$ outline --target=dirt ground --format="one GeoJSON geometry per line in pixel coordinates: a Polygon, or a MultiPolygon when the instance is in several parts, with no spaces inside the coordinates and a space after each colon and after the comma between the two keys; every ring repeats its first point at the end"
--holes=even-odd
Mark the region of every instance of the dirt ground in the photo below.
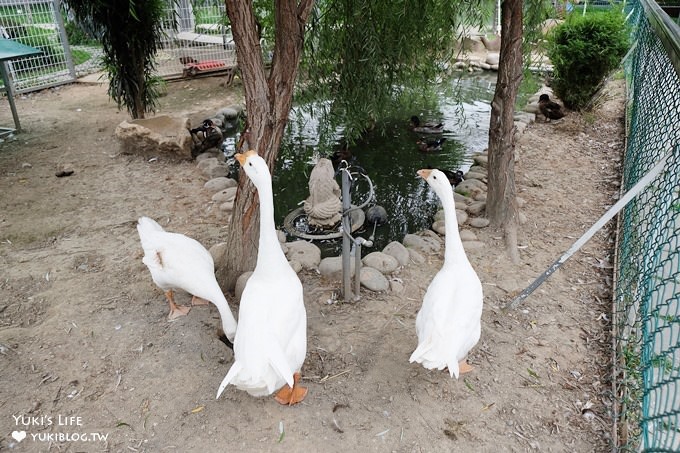
{"type": "MultiPolygon", "coordinates": [[[[229,223],[219,216],[195,164],[121,154],[113,129],[129,116],[108,99],[105,86],[76,84],[23,96],[16,102],[25,131],[0,147],[0,450],[24,451],[199,452],[265,451],[356,452],[581,452],[606,451],[610,437],[609,326],[613,226],[603,230],[517,309],[506,312],[501,308],[574,243],[617,199],[621,148],[624,83],[613,82],[596,110],[583,116],[571,113],[559,124],[533,123],[519,139],[516,179],[526,221],[520,228],[521,265],[513,265],[502,252],[500,234],[486,228],[476,233],[486,247],[468,254],[483,283],[485,294],[482,335],[469,360],[477,369],[456,381],[444,371],[430,371],[407,361],[416,344],[415,317],[427,285],[442,263],[443,254],[428,256],[425,265],[412,264],[396,272],[406,288],[403,294],[364,294],[360,303],[326,305],[330,293],[341,286],[310,272],[301,273],[308,315],[308,354],[302,372],[310,394],[300,406],[283,408],[271,398],[256,399],[230,386],[218,401],[215,392],[232,362],[232,353],[215,335],[220,321],[215,306],[195,307],[188,316],[168,324],[166,300],[141,261],[142,253],[135,227],[137,218],[145,214],[167,224],[167,229],[194,237],[208,247],[224,240],[229,223]],[[69,178],[54,175],[66,168],[75,171],[69,178]]],[[[226,89],[218,77],[171,83],[158,113],[191,116],[242,100],[238,85],[226,89]]],[[[0,124],[12,124],[9,109],[0,110],[0,124]]],[[[188,303],[190,296],[180,293],[179,302],[188,303]]]]}

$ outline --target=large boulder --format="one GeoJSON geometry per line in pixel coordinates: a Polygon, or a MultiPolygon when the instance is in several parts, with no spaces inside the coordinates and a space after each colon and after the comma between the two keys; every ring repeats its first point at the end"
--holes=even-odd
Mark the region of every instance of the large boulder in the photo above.
{"type": "Polygon", "coordinates": [[[185,118],[175,118],[165,115],[145,119],[137,119],[130,121],[124,121],[117,126],[115,134],[121,145],[122,151],[127,154],[139,154],[150,157],[167,156],[182,159],[192,159],[192,140],[189,130],[189,120],[185,118]]]}

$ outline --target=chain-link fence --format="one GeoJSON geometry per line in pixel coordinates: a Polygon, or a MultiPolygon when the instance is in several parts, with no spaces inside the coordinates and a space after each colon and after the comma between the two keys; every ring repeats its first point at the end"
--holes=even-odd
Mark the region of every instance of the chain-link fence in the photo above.
{"type": "Polygon", "coordinates": [[[615,353],[613,382],[616,399],[617,446],[618,451],[680,452],[680,167],[680,28],[651,0],[637,0],[628,5],[629,19],[634,31],[634,44],[625,66],[628,85],[627,144],[624,158],[623,191],[628,190],[662,159],[667,159],[665,168],[642,193],[626,206],[619,219],[614,308],[614,345],[615,353]]]}

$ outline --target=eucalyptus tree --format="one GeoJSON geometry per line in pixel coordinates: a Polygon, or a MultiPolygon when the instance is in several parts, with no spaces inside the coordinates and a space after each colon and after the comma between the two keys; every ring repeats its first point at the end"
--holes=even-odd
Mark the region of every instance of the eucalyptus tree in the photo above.
{"type": "Polygon", "coordinates": [[[163,33],[163,18],[168,4],[167,0],[64,0],[79,21],[85,21],[92,24],[99,33],[103,50],[103,64],[108,74],[109,82],[108,95],[116,101],[119,109],[125,107],[133,118],[144,118],[145,113],[155,111],[159,94],[159,85],[163,80],[154,75],[156,50],[163,33]]]}
{"type": "MultiPolygon", "coordinates": [[[[481,20],[481,0],[398,0],[386,2],[371,0],[303,0],[274,0],[273,9],[267,9],[267,1],[225,0],[234,39],[239,67],[242,75],[248,119],[244,139],[250,149],[255,149],[272,169],[284,133],[292,103],[300,62],[303,61],[299,85],[305,96],[330,100],[327,122],[331,127],[342,127],[350,141],[392,108],[399,99],[430,87],[443,62],[454,52],[454,42],[464,24],[481,20]],[[266,65],[262,44],[264,36],[273,36],[270,69],[266,65]]],[[[256,258],[258,203],[254,188],[247,178],[239,178],[239,188],[223,255],[217,256],[218,278],[224,288],[233,288],[238,275],[253,268],[256,258]]]]}

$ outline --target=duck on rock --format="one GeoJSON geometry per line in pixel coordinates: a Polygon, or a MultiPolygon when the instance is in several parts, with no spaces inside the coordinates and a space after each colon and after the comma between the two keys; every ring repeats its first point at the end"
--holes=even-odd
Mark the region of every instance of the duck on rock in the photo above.
{"type": "Polygon", "coordinates": [[[452,186],[444,173],[436,169],[422,169],[417,172],[430,186],[441,200],[445,217],[445,252],[443,265],[428,287],[424,297],[422,306],[416,317],[416,331],[419,344],[409,359],[411,363],[416,362],[421,363],[425,368],[442,370],[447,367],[451,377],[471,371],[472,367],[467,362],[467,354],[477,343],[481,334],[481,319],[483,304],[483,295],[481,281],[468,260],[459,234],[452,186]]]}
{"type": "Polygon", "coordinates": [[[439,134],[443,132],[444,128],[443,123],[435,123],[431,122],[421,123],[420,118],[415,115],[410,118],[410,123],[409,123],[411,130],[418,133],[439,134]]]}
{"type": "Polygon", "coordinates": [[[267,396],[277,391],[275,398],[281,404],[292,405],[302,401],[307,393],[307,389],[298,385],[301,378],[300,370],[305,359],[307,339],[306,334],[307,322],[303,296],[303,288],[299,278],[288,262],[281,248],[275,228],[272,182],[270,171],[264,159],[251,150],[243,154],[238,153],[234,156],[256,187],[260,203],[260,229],[256,267],[247,282],[240,301],[239,322],[234,343],[234,362],[219,387],[217,399],[230,383],[254,396],[267,396]]]}
{"type": "Polygon", "coordinates": [[[565,114],[562,109],[561,105],[551,100],[548,94],[541,94],[539,98],[538,105],[539,110],[544,117],[548,120],[557,120],[563,118],[565,114]]]}

